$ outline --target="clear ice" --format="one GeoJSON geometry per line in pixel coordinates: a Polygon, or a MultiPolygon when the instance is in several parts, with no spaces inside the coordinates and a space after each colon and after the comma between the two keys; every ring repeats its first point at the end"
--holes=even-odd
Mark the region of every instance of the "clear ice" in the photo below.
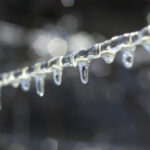
{"type": "Polygon", "coordinates": [[[102,56],[101,56],[107,64],[111,64],[114,60],[115,56],[115,54],[111,53],[104,53],[106,54],[102,54],[102,56]]]}
{"type": "Polygon", "coordinates": [[[37,93],[40,97],[44,96],[44,77],[39,75],[38,74],[35,78],[36,94],[37,93]]]}
{"type": "Polygon", "coordinates": [[[81,81],[83,84],[87,84],[88,80],[88,73],[89,63],[85,62],[82,62],[78,64],[80,76],[81,81]]]}
{"type": "Polygon", "coordinates": [[[54,83],[59,86],[60,84],[61,86],[62,80],[62,70],[55,70],[54,69],[53,74],[54,83]]]}
{"type": "MultiPolygon", "coordinates": [[[[11,84],[14,88],[17,88],[21,83],[21,87],[24,91],[28,91],[30,87],[30,82],[31,77],[35,76],[34,77],[36,86],[36,91],[39,96],[43,96],[44,94],[44,86],[45,74],[50,72],[53,71],[53,75],[54,81],[56,85],[60,85],[62,81],[62,71],[64,67],[75,67],[78,65],[79,69],[80,77],[82,83],[85,84],[88,82],[88,70],[90,61],[101,57],[105,62],[109,64],[113,62],[115,57],[116,53],[123,50],[122,62],[126,68],[131,68],[133,64],[135,48],[140,45],[143,45],[148,52],[150,52],[150,25],[137,32],[128,33],[118,36],[116,36],[102,43],[97,44],[94,46],[87,49],[80,50],[64,56],[56,57],[45,62],[39,63],[34,64],[36,65],[24,67],[25,68],[14,71],[3,73],[0,76],[0,88],[11,84]],[[28,79],[24,79],[24,77],[30,77],[29,81],[28,79]]],[[[0,108],[1,106],[1,100],[0,102],[0,108]]]]}
{"type": "Polygon", "coordinates": [[[21,87],[23,91],[28,91],[30,88],[30,79],[24,79],[22,80],[21,81],[21,87]]]}
{"type": "Polygon", "coordinates": [[[17,88],[19,87],[20,82],[19,81],[15,81],[11,83],[12,87],[17,88]]]}
{"type": "Polygon", "coordinates": [[[128,51],[127,50],[123,51],[123,56],[122,61],[125,67],[127,68],[131,68],[133,66],[134,56],[133,52],[132,51],[128,51]]]}

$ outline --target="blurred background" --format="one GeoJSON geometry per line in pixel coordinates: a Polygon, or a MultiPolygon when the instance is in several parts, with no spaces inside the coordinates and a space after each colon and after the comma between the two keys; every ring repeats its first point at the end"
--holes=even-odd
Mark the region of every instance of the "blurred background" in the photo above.
{"type": "MultiPolygon", "coordinates": [[[[103,60],[99,59],[91,62],[89,72],[89,81],[87,85],[82,85],[80,81],[78,70],[77,68],[64,68],[62,85],[59,87],[54,85],[51,74],[48,76],[45,84],[45,95],[41,99],[36,93],[33,81],[29,92],[24,92],[19,88],[15,89],[10,86],[2,88],[2,104],[3,108],[0,112],[0,150],[150,150],[150,54],[140,47],[136,51],[134,64],[132,69],[128,70],[124,68],[121,62],[121,53],[118,53],[113,64],[109,65],[105,64],[103,60]]],[[[5,72],[48,59],[55,56],[64,55],[90,46],[96,43],[101,42],[114,36],[128,32],[139,30],[145,26],[150,22],[150,0],[52,0],[0,0],[0,72],[5,72]]]]}

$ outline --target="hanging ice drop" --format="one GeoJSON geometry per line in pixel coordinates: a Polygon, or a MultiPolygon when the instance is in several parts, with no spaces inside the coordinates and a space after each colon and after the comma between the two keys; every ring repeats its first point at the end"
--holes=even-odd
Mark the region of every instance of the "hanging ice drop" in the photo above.
{"type": "Polygon", "coordinates": [[[128,52],[127,50],[123,52],[123,56],[122,61],[125,67],[127,68],[131,68],[133,66],[134,56],[133,52],[129,51],[128,52]]]}
{"type": "Polygon", "coordinates": [[[19,81],[15,81],[11,83],[12,87],[17,88],[19,87],[20,82],[19,81]]]}
{"type": "Polygon", "coordinates": [[[21,87],[23,91],[28,91],[30,87],[30,79],[24,79],[22,80],[21,81],[21,87]]]}
{"type": "Polygon", "coordinates": [[[101,54],[103,55],[101,56],[107,64],[111,64],[114,60],[115,56],[115,54],[111,53],[103,53],[105,54],[101,54]]]}
{"type": "Polygon", "coordinates": [[[53,75],[54,83],[59,86],[60,84],[61,86],[62,78],[62,70],[58,69],[60,70],[55,70],[53,71],[53,75]]]}
{"type": "Polygon", "coordinates": [[[88,80],[88,73],[89,63],[85,62],[82,62],[78,64],[80,76],[81,81],[83,84],[87,84],[88,80]]]}
{"type": "Polygon", "coordinates": [[[35,80],[36,92],[40,97],[44,96],[44,77],[39,75],[35,77],[35,80]]]}

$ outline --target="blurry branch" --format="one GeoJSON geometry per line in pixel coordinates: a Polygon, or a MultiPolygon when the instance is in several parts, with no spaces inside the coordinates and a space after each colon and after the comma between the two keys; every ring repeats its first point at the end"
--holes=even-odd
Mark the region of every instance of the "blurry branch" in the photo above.
{"type": "Polygon", "coordinates": [[[36,86],[38,91],[42,92],[37,94],[41,95],[39,96],[43,96],[43,94],[41,87],[44,86],[44,79],[45,75],[49,73],[53,73],[53,77],[56,84],[59,85],[61,84],[62,76],[62,72],[65,67],[74,67],[78,66],[79,67],[80,77],[83,84],[86,84],[88,81],[88,67],[91,61],[91,60],[95,59],[100,58],[104,59],[105,62],[109,64],[112,63],[118,51],[123,51],[123,56],[122,61],[125,67],[128,68],[132,67],[133,62],[134,58],[134,53],[136,49],[137,46],[140,45],[144,46],[149,52],[150,50],[150,26],[148,26],[137,32],[128,33],[118,36],[116,36],[102,43],[95,44],[95,45],[87,49],[84,49],[64,56],[56,57],[53,58],[48,61],[41,62],[34,65],[28,66],[17,70],[4,73],[3,72],[0,76],[0,87],[9,85],[10,84],[14,86],[14,87],[18,87],[20,83],[23,89],[23,90],[27,91],[29,88],[31,78],[34,78],[36,82],[36,86]]]}

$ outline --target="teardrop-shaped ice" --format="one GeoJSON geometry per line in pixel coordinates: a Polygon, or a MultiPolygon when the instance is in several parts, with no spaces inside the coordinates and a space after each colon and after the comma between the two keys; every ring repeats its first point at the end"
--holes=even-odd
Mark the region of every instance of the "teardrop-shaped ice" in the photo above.
{"type": "Polygon", "coordinates": [[[30,79],[24,79],[22,80],[21,81],[21,87],[23,91],[28,91],[30,88],[30,79]]]}
{"type": "Polygon", "coordinates": [[[81,62],[78,64],[80,76],[81,81],[83,84],[87,84],[88,80],[88,73],[89,63],[85,62],[81,62]]]}
{"type": "Polygon", "coordinates": [[[150,44],[146,43],[144,45],[143,43],[143,47],[149,52],[150,52],[150,44]]]}
{"type": "Polygon", "coordinates": [[[44,96],[44,77],[39,75],[38,74],[35,78],[36,94],[37,93],[40,97],[44,96]]]}
{"type": "Polygon", "coordinates": [[[114,60],[115,56],[115,54],[111,53],[103,53],[105,54],[101,54],[103,55],[101,56],[107,64],[111,64],[114,60]]]}
{"type": "Polygon", "coordinates": [[[123,56],[122,61],[125,67],[127,68],[131,68],[133,66],[134,56],[133,52],[129,51],[125,50],[127,51],[123,51],[123,56]]]}
{"type": "Polygon", "coordinates": [[[17,88],[19,87],[20,81],[15,81],[11,83],[12,87],[17,88]]]}
{"type": "Polygon", "coordinates": [[[53,76],[54,82],[56,85],[60,86],[62,82],[62,70],[58,69],[59,70],[54,70],[53,72],[53,76]]]}

